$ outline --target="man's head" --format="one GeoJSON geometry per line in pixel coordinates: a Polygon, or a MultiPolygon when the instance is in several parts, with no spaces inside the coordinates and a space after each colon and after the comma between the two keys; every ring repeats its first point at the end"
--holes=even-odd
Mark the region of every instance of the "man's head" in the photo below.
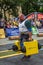
{"type": "Polygon", "coordinates": [[[20,16],[19,17],[20,22],[24,21],[25,20],[25,16],[23,14],[20,16]]]}

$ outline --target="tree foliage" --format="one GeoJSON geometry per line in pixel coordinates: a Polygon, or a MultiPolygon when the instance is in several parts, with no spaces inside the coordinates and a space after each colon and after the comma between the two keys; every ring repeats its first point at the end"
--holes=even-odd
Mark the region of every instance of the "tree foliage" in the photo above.
{"type": "MultiPolygon", "coordinates": [[[[43,12],[43,7],[39,5],[38,4],[38,0],[0,0],[0,9],[2,10],[3,8],[4,12],[8,10],[8,12],[16,16],[17,16],[17,6],[21,6],[22,10],[22,12],[26,15],[32,12],[37,12],[35,11],[39,12],[39,11],[43,12]],[[39,8],[42,7],[42,9],[39,8]]],[[[40,2],[43,2],[43,0],[40,0],[40,2]]]]}

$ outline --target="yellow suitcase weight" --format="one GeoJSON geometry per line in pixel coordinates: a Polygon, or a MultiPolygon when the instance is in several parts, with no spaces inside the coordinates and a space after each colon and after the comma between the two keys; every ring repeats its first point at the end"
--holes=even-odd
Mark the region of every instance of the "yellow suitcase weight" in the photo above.
{"type": "Polygon", "coordinates": [[[14,45],[12,47],[13,50],[16,51],[20,50],[20,41],[18,40],[17,39],[14,43],[14,45]]]}
{"type": "Polygon", "coordinates": [[[27,56],[30,55],[37,54],[38,52],[38,41],[36,40],[31,41],[29,42],[30,41],[24,42],[25,49],[26,47],[26,52],[23,54],[27,56]]]}
{"type": "Polygon", "coordinates": [[[12,48],[13,51],[18,51],[18,47],[15,45],[13,45],[12,48]]]}

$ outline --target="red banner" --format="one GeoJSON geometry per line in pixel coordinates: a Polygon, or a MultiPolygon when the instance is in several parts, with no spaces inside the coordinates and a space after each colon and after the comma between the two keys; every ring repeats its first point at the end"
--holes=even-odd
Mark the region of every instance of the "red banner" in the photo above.
{"type": "Polygon", "coordinates": [[[43,14],[39,13],[38,15],[37,13],[38,19],[38,20],[41,19],[43,19],[43,14]]]}

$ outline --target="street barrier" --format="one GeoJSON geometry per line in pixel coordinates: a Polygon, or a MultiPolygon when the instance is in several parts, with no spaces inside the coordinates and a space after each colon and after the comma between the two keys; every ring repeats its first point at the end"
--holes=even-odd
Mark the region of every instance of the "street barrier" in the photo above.
{"type": "Polygon", "coordinates": [[[18,39],[19,37],[19,28],[6,28],[6,34],[9,38],[10,39],[18,39]]]}
{"type": "Polygon", "coordinates": [[[5,34],[4,29],[0,29],[0,39],[3,38],[5,38],[5,34]]]}
{"type": "Polygon", "coordinates": [[[34,26],[32,26],[32,32],[33,36],[34,34],[38,34],[38,29],[34,26]]]}
{"type": "Polygon", "coordinates": [[[38,29],[39,34],[36,36],[40,37],[43,37],[43,28],[39,28],[41,29],[38,29]]]}

